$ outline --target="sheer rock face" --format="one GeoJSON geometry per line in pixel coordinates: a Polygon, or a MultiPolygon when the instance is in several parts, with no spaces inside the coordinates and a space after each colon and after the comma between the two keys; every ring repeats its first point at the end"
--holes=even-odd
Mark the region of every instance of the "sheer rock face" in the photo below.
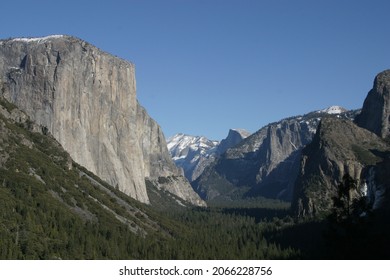
{"type": "MultiPolygon", "coordinates": [[[[25,38],[0,41],[0,91],[3,96],[28,114],[38,124],[47,127],[48,131],[57,139],[74,160],[133,198],[145,203],[149,202],[144,178],[152,179],[160,176],[181,175],[170,159],[163,134],[157,123],[148,116],[146,112],[138,103],[136,96],[135,68],[133,64],[106,53],[82,40],[67,36],[50,36],[43,38],[25,39],[25,38]]],[[[190,184],[184,183],[183,188],[190,188],[190,184]]]]}
{"type": "Polygon", "coordinates": [[[364,102],[361,114],[356,118],[356,122],[358,125],[371,131],[383,138],[387,138],[390,134],[390,70],[387,70],[380,73],[376,76],[372,90],[368,94],[364,102]]]}

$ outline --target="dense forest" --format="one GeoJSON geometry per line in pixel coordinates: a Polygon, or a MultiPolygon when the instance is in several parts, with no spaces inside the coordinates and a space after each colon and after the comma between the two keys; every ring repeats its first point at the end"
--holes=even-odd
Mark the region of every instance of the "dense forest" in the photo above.
{"type": "MultiPolygon", "coordinates": [[[[32,123],[28,120],[14,122],[0,113],[0,259],[335,259],[365,259],[390,258],[389,228],[380,213],[369,213],[362,218],[353,214],[342,193],[336,198],[334,212],[321,219],[297,219],[290,214],[290,203],[258,197],[239,201],[212,203],[206,208],[194,208],[178,198],[155,187],[151,182],[146,182],[151,205],[139,203],[107,184],[74,162],[55,140],[42,129],[42,133],[33,132],[32,123]]],[[[10,112],[14,109],[10,104],[0,99],[1,110],[10,112]]]]}

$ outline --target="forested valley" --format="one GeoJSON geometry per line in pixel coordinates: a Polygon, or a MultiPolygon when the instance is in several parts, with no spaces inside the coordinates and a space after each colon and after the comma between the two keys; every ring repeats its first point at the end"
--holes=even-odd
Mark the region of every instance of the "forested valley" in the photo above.
{"type": "MultiPolygon", "coordinates": [[[[290,203],[258,197],[233,202],[209,203],[209,207],[193,207],[172,194],[159,189],[151,182],[147,182],[148,195],[151,201],[150,205],[138,202],[109,185],[75,162],[49,134],[33,132],[31,121],[15,122],[0,115],[0,222],[0,259],[299,259],[388,258],[390,250],[388,238],[390,230],[379,213],[371,213],[365,218],[357,218],[340,201],[330,217],[297,219],[290,211],[290,203]]],[[[0,99],[3,112],[11,112],[15,107],[0,99]]]]}

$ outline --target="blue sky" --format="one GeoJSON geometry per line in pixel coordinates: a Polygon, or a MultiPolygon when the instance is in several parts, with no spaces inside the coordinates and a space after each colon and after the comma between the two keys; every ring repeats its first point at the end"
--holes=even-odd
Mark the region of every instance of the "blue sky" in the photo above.
{"type": "Polygon", "coordinates": [[[85,40],[108,52],[135,63],[136,67],[137,91],[139,101],[162,127],[167,137],[179,132],[195,135],[203,135],[211,139],[220,140],[226,136],[229,128],[244,128],[252,132],[273,121],[334,105],[338,105],[351,109],[360,108],[377,72],[390,68],[390,1],[384,0],[357,1],[335,0],[320,1],[310,0],[163,0],[58,1],[24,1],[15,0],[2,3],[0,22],[2,38],[26,36],[30,37],[63,34],[73,35],[85,40]]]}

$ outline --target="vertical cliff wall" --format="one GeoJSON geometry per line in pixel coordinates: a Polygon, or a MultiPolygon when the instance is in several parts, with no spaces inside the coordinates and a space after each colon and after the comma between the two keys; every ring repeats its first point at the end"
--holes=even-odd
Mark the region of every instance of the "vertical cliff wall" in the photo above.
{"type": "MultiPolygon", "coordinates": [[[[34,121],[43,126],[54,136],[69,153],[75,161],[79,163],[125,193],[144,203],[149,202],[145,184],[145,178],[154,179],[162,176],[181,175],[170,159],[166,146],[164,137],[158,124],[148,116],[146,112],[138,103],[136,96],[135,65],[104,52],[82,40],[68,36],[48,36],[50,37],[28,39],[24,38],[0,41],[0,91],[3,96],[28,114],[34,121]]],[[[191,198],[182,197],[191,201],[197,201],[196,193],[190,193],[191,198]]],[[[189,184],[184,182],[182,188],[190,188],[189,184]]]]}
{"type": "Polygon", "coordinates": [[[377,75],[374,81],[373,88],[369,92],[364,102],[361,114],[357,116],[356,121],[357,124],[362,127],[373,132],[379,136],[383,138],[389,137],[390,133],[390,74],[390,70],[385,70],[377,75]]]}

